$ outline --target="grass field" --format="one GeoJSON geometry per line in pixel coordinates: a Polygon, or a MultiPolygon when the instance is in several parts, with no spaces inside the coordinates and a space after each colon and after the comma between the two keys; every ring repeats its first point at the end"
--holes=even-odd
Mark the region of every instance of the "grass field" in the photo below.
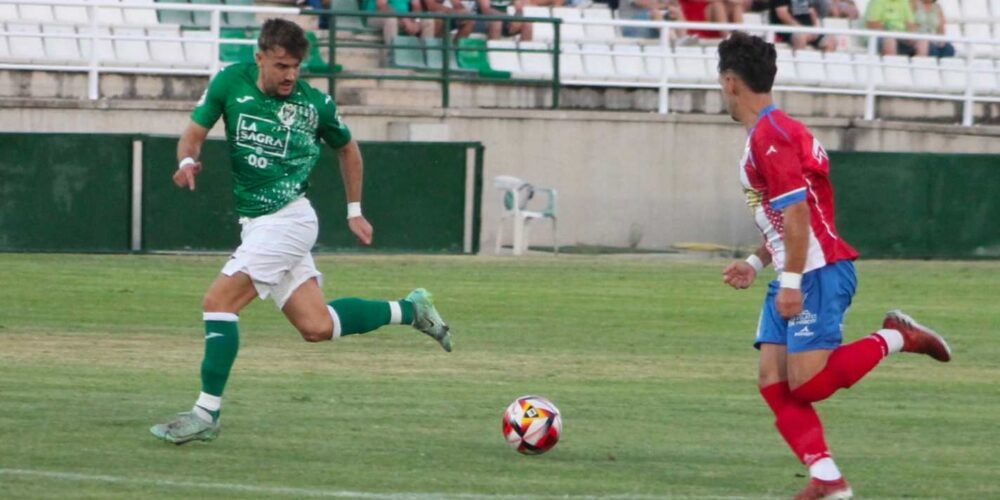
{"type": "MultiPolygon", "coordinates": [[[[488,498],[788,498],[804,485],[803,470],[781,440],[755,387],[756,352],[750,347],[764,284],[737,293],[720,285],[725,261],[646,257],[487,258],[483,257],[341,256],[318,258],[328,296],[401,297],[416,285],[429,287],[455,334],[455,352],[447,355],[430,339],[404,326],[330,343],[304,344],[270,302],[257,301],[241,315],[241,351],[227,389],[222,434],[216,442],[175,447],[152,439],[147,427],[191,406],[199,388],[198,372],[203,346],[199,299],[227,257],[26,255],[0,253],[0,498],[295,498],[328,497],[377,499],[488,498]],[[500,415],[511,399],[531,392],[550,397],[565,417],[563,441],[548,455],[525,458],[507,447],[500,434],[500,415]]],[[[860,289],[845,326],[850,340],[876,329],[886,309],[900,306],[943,333],[952,344],[956,359],[946,366],[912,354],[892,357],[856,387],[819,405],[833,451],[860,498],[1000,498],[998,420],[1000,405],[1000,262],[860,262],[860,289]]]]}

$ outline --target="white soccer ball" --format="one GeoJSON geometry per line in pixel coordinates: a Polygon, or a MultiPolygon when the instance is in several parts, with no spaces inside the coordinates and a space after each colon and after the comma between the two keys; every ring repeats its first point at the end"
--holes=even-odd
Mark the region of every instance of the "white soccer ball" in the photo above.
{"type": "Polygon", "coordinates": [[[543,397],[530,395],[520,397],[510,404],[503,414],[502,429],[503,434],[508,444],[520,453],[528,455],[535,455],[547,452],[557,444],[562,432],[562,421],[560,412],[553,403],[543,397]]]}

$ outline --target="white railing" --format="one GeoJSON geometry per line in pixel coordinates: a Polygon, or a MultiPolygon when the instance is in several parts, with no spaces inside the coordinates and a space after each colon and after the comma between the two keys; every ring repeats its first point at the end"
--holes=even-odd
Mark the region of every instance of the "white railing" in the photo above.
{"type": "MultiPolygon", "coordinates": [[[[838,29],[815,27],[797,27],[782,25],[754,25],[723,23],[588,19],[564,19],[562,24],[595,25],[610,25],[616,27],[650,28],[659,30],[659,53],[625,53],[613,51],[576,50],[562,52],[571,54],[617,56],[665,59],[661,65],[662,71],[658,82],[615,81],[586,79],[564,79],[561,83],[569,85],[649,88],[659,89],[658,110],[661,114],[669,113],[669,90],[674,89],[719,89],[717,84],[671,81],[667,70],[669,62],[676,57],[670,49],[669,29],[688,29],[714,31],[731,31],[738,30],[756,34],[765,33],[764,38],[773,41],[776,33],[810,33],[839,36],[858,37],[867,37],[867,54],[878,55],[878,38],[889,38],[911,40],[923,40],[967,45],[965,58],[966,88],[961,95],[938,92],[915,92],[895,90],[878,84],[868,73],[865,89],[855,89],[820,85],[796,86],[776,84],[773,88],[777,91],[865,96],[864,119],[874,120],[876,97],[896,97],[963,102],[962,125],[971,126],[973,122],[974,103],[1000,103],[1000,98],[977,94],[973,74],[983,72],[972,65],[974,57],[973,45],[1000,45],[1000,40],[920,34],[904,32],[890,32],[862,29],[838,29]]],[[[879,62],[859,62],[852,60],[836,63],[864,67],[896,67],[901,66],[879,62]]],[[[704,54],[700,56],[685,54],[683,58],[708,60],[716,57],[704,54]]],[[[1000,73],[997,68],[992,73],[1000,73]]]]}
{"type": "MultiPolygon", "coordinates": [[[[0,61],[0,69],[84,72],[88,73],[88,98],[99,99],[99,78],[102,73],[127,73],[210,76],[220,69],[219,53],[221,44],[254,45],[256,41],[220,38],[222,13],[238,13],[295,15],[301,13],[299,8],[163,3],[138,3],[109,0],[0,0],[0,4],[81,7],[88,9],[89,34],[49,33],[25,33],[0,30],[0,35],[11,37],[33,37],[89,40],[91,44],[89,59],[86,64],[18,63],[0,61]],[[209,37],[127,36],[113,33],[99,34],[98,11],[102,8],[210,12],[209,37]],[[98,46],[98,41],[132,41],[193,43],[209,45],[210,54],[204,67],[181,68],[148,64],[129,66],[101,61],[98,46]]],[[[984,70],[973,67],[974,45],[1000,46],[1000,40],[876,31],[863,29],[840,29],[776,25],[691,22],[669,22],[581,18],[562,20],[563,25],[606,25],[614,27],[650,28],[659,31],[659,53],[580,50],[576,51],[564,50],[564,54],[619,56],[664,59],[658,81],[604,80],[579,78],[563,79],[562,84],[613,87],[651,88],[658,90],[658,112],[669,113],[669,92],[673,89],[718,89],[718,84],[705,82],[701,83],[672,80],[668,72],[668,64],[679,58],[670,49],[669,29],[725,30],[740,30],[764,36],[773,41],[776,32],[789,33],[811,33],[852,37],[867,37],[867,54],[876,55],[878,37],[913,40],[925,40],[967,45],[964,68],[966,87],[961,94],[935,91],[920,92],[900,90],[877,83],[869,74],[864,88],[846,88],[827,85],[822,82],[815,85],[775,85],[775,91],[864,96],[864,119],[875,119],[877,97],[897,97],[963,102],[962,125],[972,125],[975,103],[1000,103],[1000,97],[983,95],[976,92],[974,75],[985,71],[1000,72],[1000,68],[984,70]]],[[[860,68],[895,67],[874,57],[874,61],[837,61],[838,65],[845,64],[860,68]]],[[[684,54],[683,59],[715,59],[709,54],[684,54]]],[[[619,45],[624,39],[639,45],[641,40],[633,38],[616,38],[619,45]]],[[[597,44],[607,40],[592,40],[597,44]]]]}
{"type": "Polygon", "coordinates": [[[25,33],[0,30],[0,35],[24,38],[36,37],[40,38],[85,39],[91,42],[90,58],[86,65],[60,64],[12,63],[0,61],[0,69],[81,72],[88,72],[88,97],[93,100],[99,99],[99,79],[101,73],[139,73],[143,74],[212,76],[220,70],[219,52],[221,44],[256,45],[255,40],[227,39],[220,38],[222,12],[264,14],[299,14],[300,10],[296,8],[231,6],[227,5],[122,2],[110,0],[0,0],[0,4],[83,7],[87,9],[90,33],[85,35],[62,33],[25,33]],[[205,38],[141,36],[127,36],[111,34],[99,35],[98,8],[139,9],[210,12],[209,36],[205,38]],[[179,68],[166,66],[160,67],[153,65],[140,67],[102,64],[98,47],[98,41],[150,41],[210,44],[209,62],[205,67],[179,68]]]}

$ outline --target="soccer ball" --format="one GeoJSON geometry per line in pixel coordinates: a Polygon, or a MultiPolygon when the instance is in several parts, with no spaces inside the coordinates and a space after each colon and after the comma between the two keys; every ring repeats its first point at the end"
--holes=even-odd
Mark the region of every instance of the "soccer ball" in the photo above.
{"type": "Polygon", "coordinates": [[[559,411],[554,404],[540,396],[527,395],[518,398],[508,406],[503,415],[502,424],[502,432],[508,444],[520,453],[528,455],[536,455],[544,453],[553,448],[557,443],[560,437],[562,429],[562,420],[559,411]]]}

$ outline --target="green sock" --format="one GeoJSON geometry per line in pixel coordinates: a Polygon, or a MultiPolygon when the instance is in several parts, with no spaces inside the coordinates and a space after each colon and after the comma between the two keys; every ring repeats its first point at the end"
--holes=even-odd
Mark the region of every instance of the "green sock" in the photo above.
{"type": "Polygon", "coordinates": [[[414,313],[413,303],[405,300],[395,301],[385,301],[369,300],[353,297],[336,299],[328,304],[335,311],[340,321],[341,328],[340,335],[360,334],[370,332],[382,326],[392,324],[412,324],[414,313]]]}
{"type": "MultiPolygon", "coordinates": [[[[205,352],[201,368],[202,392],[215,396],[221,397],[239,348],[239,338],[238,315],[230,313],[217,313],[205,312],[204,316],[205,330],[205,352]]],[[[212,411],[217,408],[207,408],[212,411]]]]}

